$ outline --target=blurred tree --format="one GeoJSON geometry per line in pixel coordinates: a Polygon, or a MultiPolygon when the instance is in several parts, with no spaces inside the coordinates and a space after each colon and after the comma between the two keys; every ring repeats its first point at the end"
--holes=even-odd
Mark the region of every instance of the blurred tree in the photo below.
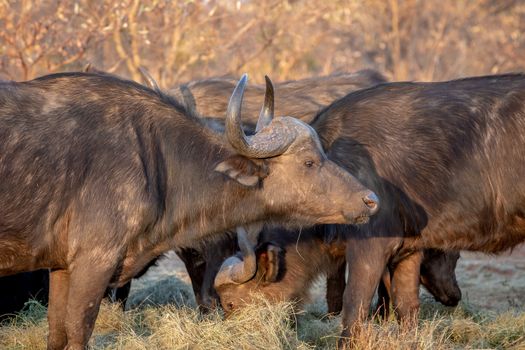
{"type": "Polygon", "coordinates": [[[163,87],[170,87],[180,82],[213,76],[238,75],[247,71],[255,81],[262,82],[265,73],[277,81],[365,68],[376,68],[394,80],[441,80],[463,76],[522,70],[525,64],[525,2],[517,0],[445,0],[439,1],[407,0],[334,0],[330,1],[284,0],[180,0],[176,1],[166,0],[73,0],[0,0],[0,78],[26,80],[46,73],[81,69],[88,61],[98,68],[139,80],[138,66],[144,65],[163,87]]]}

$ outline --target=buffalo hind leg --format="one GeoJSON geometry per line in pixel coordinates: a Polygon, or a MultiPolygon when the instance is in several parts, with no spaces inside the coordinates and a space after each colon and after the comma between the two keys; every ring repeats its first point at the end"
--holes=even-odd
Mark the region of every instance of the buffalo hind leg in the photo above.
{"type": "Polygon", "coordinates": [[[395,265],[392,272],[392,298],[394,309],[399,321],[402,325],[413,326],[417,321],[419,309],[419,294],[420,272],[420,268],[422,257],[422,252],[418,251],[405,258],[395,265]]]}
{"type": "Polygon", "coordinates": [[[352,345],[353,338],[358,334],[360,324],[368,315],[372,299],[390,256],[389,248],[393,245],[390,239],[378,237],[363,239],[349,239],[347,243],[346,254],[348,266],[348,277],[344,295],[343,303],[342,322],[343,329],[339,345],[340,348],[345,348],[352,345]]]}
{"type": "Polygon", "coordinates": [[[327,277],[326,295],[326,299],[328,308],[328,313],[335,315],[340,313],[342,309],[343,305],[343,299],[344,291],[346,284],[346,261],[344,261],[334,272],[327,277]]]}
{"type": "Polygon", "coordinates": [[[69,292],[67,302],[66,331],[67,332],[68,350],[82,350],[86,348],[90,336],[91,336],[103,296],[114,271],[116,266],[107,266],[105,267],[101,264],[88,263],[88,259],[76,259],[74,267],[70,272],[69,279],[69,292]]]}
{"type": "Polygon", "coordinates": [[[49,283],[48,319],[49,329],[47,350],[60,350],[64,349],[67,343],[67,336],[65,322],[69,283],[69,274],[67,270],[50,270],[49,283]]]}

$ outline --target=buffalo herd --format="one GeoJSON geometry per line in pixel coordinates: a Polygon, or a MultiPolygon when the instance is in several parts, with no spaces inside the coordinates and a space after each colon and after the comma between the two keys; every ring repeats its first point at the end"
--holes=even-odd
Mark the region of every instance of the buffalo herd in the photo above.
{"type": "Polygon", "coordinates": [[[525,74],[494,75],[431,83],[388,82],[380,73],[368,70],[273,84],[267,76],[265,86],[247,84],[246,74],[239,80],[218,78],[194,81],[164,90],[143,70],[146,86],[90,68],[85,72],[51,74],[28,82],[0,82],[0,277],[0,318],[19,311],[30,297],[48,305],[48,349],[85,349],[91,334],[103,296],[125,303],[132,279],[141,276],[163,253],[174,249],[186,266],[199,308],[204,312],[221,306],[227,316],[261,294],[272,301],[306,302],[311,283],[325,275],[328,313],[342,315],[341,347],[349,347],[361,321],[373,313],[386,318],[391,306],[401,324],[411,324],[418,316],[420,284],[445,306],[456,306],[462,297],[454,273],[460,250],[500,253],[525,241],[525,189],[520,180],[525,174],[525,74]]]}

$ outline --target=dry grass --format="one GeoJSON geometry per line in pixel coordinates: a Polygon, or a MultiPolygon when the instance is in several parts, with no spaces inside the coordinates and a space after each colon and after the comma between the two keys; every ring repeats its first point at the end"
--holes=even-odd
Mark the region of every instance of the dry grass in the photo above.
{"type": "MultiPolygon", "coordinates": [[[[308,306],[305,312],[292,316],[293,305],[284,303],[270,306],[263,300],[224,321],[220,313],[202,316],[194,309],[192,297],[182,298],[189,294],[190,287],[175,279],[171,286],[165,279],[136,291],[133,297],[149,295],[148,302],[123,313],[119,305],[103,304],[90,345],[94,349],[289,349],[335,349],[340,330],[340,317],[323,317],[325,306],[319,302],[308,306]]],[[[358,349],[525,349],[525,312],[510,312],[495,314],[473,310],[464,304],[455,309],[442,307],[433,302],[424,301],[418,327],[411,329],[403,329],[392,319],[382,323],[372,322],[366,323],[355,344],[358,349]]],[[[23,312],[0,327],[0,349],[45,349],[47,329],[45,314],[47,309],[32,301],[23,312]]]]}

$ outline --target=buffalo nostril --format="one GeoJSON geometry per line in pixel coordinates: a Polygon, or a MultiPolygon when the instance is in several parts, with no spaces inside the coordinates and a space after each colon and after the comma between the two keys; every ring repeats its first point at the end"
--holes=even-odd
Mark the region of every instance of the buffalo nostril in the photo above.
{"type": "Polygon", "coordinates": [[[365,204],[370,210],[372,214],[376,212],[379,206],[379,200],[377,196],[374,192],[370,192],[369,194],[362,198],[365,204]]]}

